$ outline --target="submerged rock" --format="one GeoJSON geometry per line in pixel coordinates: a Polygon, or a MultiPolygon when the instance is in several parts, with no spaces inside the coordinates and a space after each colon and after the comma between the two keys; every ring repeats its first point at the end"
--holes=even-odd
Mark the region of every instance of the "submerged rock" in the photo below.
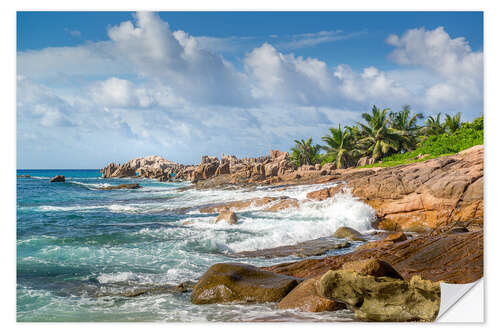
{"type": "Polygon", "coordinates": [[[63,175],[57,175],[49,180],[51,181],[49,182],[65,182],[65,176],[63,175]]]}
{"type": "Polygon", "coordinates": [[[216,223],[220,221],[225,221],[229,224],[236,224],[238,220],[236,215],[234,212],[230,211],[222,211],[224,212],[220,212],[216,219],[216,223]]]}
{"type": "Polygon", "coordinates": [[[348,239],[354,241],[365,241],[365,239],[362,235],[361,233],[354,229],[349,227],[341,227],[336,230],[336,231],[333,236],[333,237],[340,238],[348,239]]]}
{"type": "Polygon", "coordinates": [[[137,189],[142,187],[137,183],[132,183],[134,184],[121,184],[114,186],[110,186],[99,188],[102,190],[107,190],[124,189],[137,189]]]}
{"type": "Polygon", "coordinates": [[[440,283],[424,280],[419,276],[414,276],[409,282],[388,277],[378,277],[360,274],[350,270],[338,270],[336,271],[329,271],[322,276],[318,283],[318,291],[320,296],[346,303],[355,313],[356,319],[372,321],[433,321],[437,316],[440,306],[440,283]]]}
{"type": "Polygon", "coordinates": [[[24,175],[17,175],[17,178],[31,178],[31,176],[26,174],[24,175]]]}
{"type": "Polygon", "coordinates": [[[317,291],[316,284],[319,279],[309,279],[299,284],[296,288],[295,288],[278,303],[278,309],[284,310],[285,309],[295,309],[306,312],[313,312],[334,311],[344,309],[346,308],[345,304],[320,296],[317,291]]]}
{"type": "Polygon", "coordinates": [[[234,263],[219,263],[210,267],[195,286],[191,295],[191,301],[195,304],[226,303],[249,303],[278,302],[289,293],[292,289],[296,287],[301,280],[296,278],[261,270],[256,267],[250,265],[234,263]]]}

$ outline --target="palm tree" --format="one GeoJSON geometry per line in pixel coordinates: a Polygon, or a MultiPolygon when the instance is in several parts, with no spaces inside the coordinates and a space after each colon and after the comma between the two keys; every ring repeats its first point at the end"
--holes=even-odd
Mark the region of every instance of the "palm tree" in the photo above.
{"type": "Polygon", "coordinates": [[[337,169],[343,168],[349,166],[353,164],[355,160],[354,156],[356,152],[354,137],[354,133],[355,129],[347,126],[342,129],[339,123],[338,128],[330,128],[331,135],[327,136],[323,136],[322,139],[327,145],[320,147],[326,151],[325,157],[332,157],[335,161],[337,169]]]}
{"type": "Polygon", "coordinates": [[[402,152],[405,151],[409,151],[415,149],[417,144],[417,138],[420,131],[421,127],[417,125],[418,120],[423,118],[423,113],[417,113],[411,116],[411,109],[409,105],[404,105],[402,110],[398,112],[392,112],[389,114],[390,120],[390,127],[395,130],[401,135],[403,139],[399,148],[398,151],[402,152]]]}
{"type": "Polygon", "coordinates": [[[429,116],[425,123],[426,127],[425,131],[427,135],[437,135],[441,134],[445,132],[445,125],[441,123],[440,119],[441,115],[439,112],[435,119],[433,116],[429,116]]]}
{"type": "Polygon", "coordinates": [[[364,155],[369,155],[376,160],[377,160],[386,155],[392,151],[397,151],[402,138],[398,131],[393,129],[388,126],[390,120],[388,116],[389,109],[387,108],[382,111],[374,105],[371,113],[363,113],[362,116],[366,123],[366,124],[357,122],[361,129],[362,138],[359,141],[359,145],[364,151],[364,155]]]}
{"type": "Polygon", "coordinates": [[[301,140],[293,140],[297,144],[292,149],[291,159],[295,162],[297,166],[306,165],[312,165],[319,161],[319,155],[320,145],[312,145],[312,138],[308,138],[307,141],[301,140]]]}
{"type": "Polygon", "coordinates": [[[453,116],[446,114],[445,117],[444,128],[451,134],[453,133],[461,127],[461,114],[460,112],[453,116]]]}

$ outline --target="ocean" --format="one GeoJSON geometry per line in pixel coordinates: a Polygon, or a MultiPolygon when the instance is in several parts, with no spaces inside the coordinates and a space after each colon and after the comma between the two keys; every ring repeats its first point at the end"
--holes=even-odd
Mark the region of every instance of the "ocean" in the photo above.
{"type": "MultiPolygon", "coordinates": [[[[17,178],[17,321],[25,322],[98,321],[183,321],[353,321],[353,314],[348,310],[319,313],[307,313],[291,310],[278,310],[275,304],[231,305],[195,305],[190,303],[190,293],[173,293],[145,294],[132,297],[126,296],[132,291],[198,280],[210,266],[219,262],[242,262],[257,266],[266,266],[299,259],[294,257],[269,258],[233,258],[232,253],[276,247],[324,237],[331,237],[338,227],[349,226],[363,232],[371,231],[375,213],[372,208],[345,192],[322,202],[305,202],[298,208],[292,208],[276,213],[262,211],[258,208],[237,212],[239,224],[214,223],[217,214],[201,214],[198,208],[211,204],[260,197],[287,196],[304,201],[308,192],[333,185],[329,184],[295,186],[284,188],[264,186],[253,189],[236,188],[229,190],[199,190],[188,187],[189,183],[166,183],[145,179],[102,179],[98,170],[18,170],[17,175],[28,174],[32,178],[17,178]],[[137,182],[141,185],[141,189],[100,190],[105,186],[137,182]],[[49,183],[50,178],[59,174],[66,176],[65,183],[49,183]]],[[[353,250],[355,243],[353,247],[330,251],[326,255],[342,254],[353,250]]]]}

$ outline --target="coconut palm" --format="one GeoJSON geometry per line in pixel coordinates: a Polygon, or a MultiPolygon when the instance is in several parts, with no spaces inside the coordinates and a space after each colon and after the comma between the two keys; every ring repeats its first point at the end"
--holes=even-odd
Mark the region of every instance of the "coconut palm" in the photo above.
{"type": "Polygon", "coordinates": [[[355,129],[347,126],[342,129],[339,123],[338,128],[330,128],[330,136],[323,136],[322,139],[327,145],[320,147],[326,151],[325,157],[334,160],[338,169],[350,166],[355,162],[355,155],[357,151],[354,140],[355,138],[354,133],[355,129]]]}
{"type": "Polygon", "coordinates": [[[409,151],[415,149],[417,144],[417,138],[420,131],[421,127],[417,125],[418,120],[423,118],[423,113],[418,113],[411,115],[411,109],[409,105],[404,105],[402,110],[398,112],[392,112],[389,114],[390,120],[390,127],[395,130],[400,134],[403,139],[399,148],[398,151],[402,152],[405,151],[409,151]]]}
{"type": "Polygon", "coordinates": [[[429,116],[425,123],[426,127],[425,132],[428,135],[437,135],[441,134],[445,132],[445,125],[440,121],[441,113],[438,113],[435,119],[433,116],[429,116]]]}
{"type": "Polygon", "coordinates": [[[319,162],[319,157],[320,145],[312,145],[312,138],[309,138],[305,141],[304,139],[300,140],[293,140],[297,144],[292,149],[291,159],[295,162],[297,166],[306,165],[312,165],[319,162]]]}
{"type": "Polygon", "coordinates": [[[361,128],[361,132],[362,138],[358,141],[358,146],[362,149],[365,156],[370,156],[376,160],[377,160],[388,154],[392,151],[397,151],[401,141],[403,140],[398,131],[389,127],[389,121],[388,112],[391,111],[387,108],[382,111],[374,105],[371,113],[363,113],[362,116],[366,123],[364,124],[359,122],[357,123],[361,128]]]}
{"type": "Polygon", "coordinates": [[[461,114],[460,112],[453,116],[446,114],[445,117],[444,127],[448,132],[448,133],[452,134],[461,127],[461,114]]]}

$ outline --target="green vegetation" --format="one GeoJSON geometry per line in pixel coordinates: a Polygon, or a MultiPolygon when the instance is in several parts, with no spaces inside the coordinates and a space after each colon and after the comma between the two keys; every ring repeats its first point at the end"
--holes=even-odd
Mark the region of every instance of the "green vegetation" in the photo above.
{"type": "Polygon", "coordinates": [[[298,165],[321,163],[335,163],[337,168],[344,168],[356,166],[360,158],[364,158],[365,167],[386,167],[413,163],[441,156],[450,155],[479,144],[483,144],[483,115],[472,122],[462,122],[460,112],[453,116],[446,114],[444,122],[441,122],[441,112],[436,117],[430,116],[425,120],[423,127],[418,125],[418,121],[424,118],[421,113],[412,114],[410,106],[404,105],[401,111],[391,113],[389,109],[381,110],[374,105],[370,113],[362,113],[363,122],[357,122],[355,126],[347,126],[335,128],[330,128],[330,134],[321,138],[325,146],[313,145],[311,137],[306,141],[295,140],[296,145],[292,150],[291,158],[298,165]],[[324,150],[325,154],[319,154],[320,150],[324,150]]]}
{"type": "Polygon", "coordinates": [[[484,139],[483,116],[476,119],[471,123],[465,122],[460,124],[459,128],[453,130],[454,127],[447,127],[445,132],[441,134],[428,136],[417,145],[416,149],[400,154],[393,154],[382,159],[381,163],[369,165],[364,167],[381,167],[394,166],[404,164],[408,164],[434,158],[441,156],[451,155],[476,145],[483,144],[484,139]]]}
{"type": "Polygon", "coordinates": [[[299,141],[295,140],[296,145],[292,149],[291,159],[297,166],[306,165],[313,165],[320,162],[320,156],[319,152],[321,148],[319,145],[312,145],[312,138],[310,138],[305,141],[303,139],[299,141]]]}

